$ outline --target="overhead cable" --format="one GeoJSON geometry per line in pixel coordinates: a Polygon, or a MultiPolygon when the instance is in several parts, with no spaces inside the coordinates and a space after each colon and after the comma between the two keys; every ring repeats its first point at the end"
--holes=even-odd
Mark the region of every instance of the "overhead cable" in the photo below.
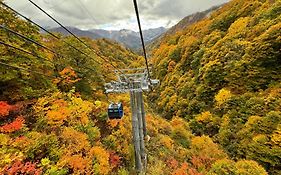
{"type": "Polygon", "coordinates": [[[22,49],[14,46],[10,44],[4,42],[0,40],[0,44],[1,44],[14,49],[17,50],[21,51],[22,52],[33,56],[38,58],[42,61],[46,61],[51,62],[51,61],[44,58],[36,54],[22,49]]]}
{"type": "Polygon", "coordinates": [[[137,0],[133,0],[134,4],[135,11],[137,19],[139,30],[140,35],[142,44],[143,52],[145,60],[146,67],[148,75],[149,82],[150,80],[151,82],[150,78],[150,74],[148,62],[147,57],[145,46],[145,44],[142,31],[140,20],[138,9],[138,7],[137,0]]]}
{"type": "Polygon", "coordinates": [[[0,28],[2,28],[8,31],[9,32],[14,34],[24,39],[37,45],[55,54],[57,54],[55,51],[45,46],[40,43],[25,36],[11,29],[4,26],[5,25],[0,25],[0,28]]]}
{"type": "Polygon", "coordinates": [[[83,41],[77,36],[63,25],[57,20],[49,14],[43,9],[38,5],[31,0],[27,0],[36,7],[50,18],[65,30],[74,37],[80,42],[88,48],[99,57],[109,64],[118,71],[122,73],[119,69],[107,60],[100,54],[90,46],[86,43],[83,41]]]}
{"type": "MultiPolygon", "coordinates": [[[[1,4],[7,8],[23,18],[29,22],[40,28],[42,30],[58,40],[60,40],[62,39],[61,38],[57,36],[43,27],[31,20],[27,17],[10,7],[4,3],[2,2],[0,2],[1,4]]],[[[68,42],[67,42],[64,40],[62,40],[65,44],[66,44],[80,53],[90,58],[95,62],[101,65],[103,64],[101,63],[100,62],[96,60],[92,57],[84,52],[80,50],[68,42]]]]}

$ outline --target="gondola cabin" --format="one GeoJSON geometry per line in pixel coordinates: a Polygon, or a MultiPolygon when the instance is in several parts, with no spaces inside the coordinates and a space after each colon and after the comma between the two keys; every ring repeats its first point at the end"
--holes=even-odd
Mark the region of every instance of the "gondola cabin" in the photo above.
{"type": "Polygon", "coordinates": [[[123,111],[123,107],[122,103],[111,103],[108,108],[108,115],[109,119],[120,119],[122,118],[124,114],[123,111]]]}

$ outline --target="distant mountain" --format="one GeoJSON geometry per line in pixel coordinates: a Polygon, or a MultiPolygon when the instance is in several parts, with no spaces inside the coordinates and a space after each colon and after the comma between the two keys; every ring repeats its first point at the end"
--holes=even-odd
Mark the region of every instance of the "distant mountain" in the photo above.
{"type": "MultiPolygon", "coordinates": [[[[139,33],[134,31],[125,29],[119,30],[107,30],[99,29],[83,30],[73,27],[67,27],[68,31],[69,30],[76,35],[82,37],[88,37],[92,39],[96,39],[105,38],[113,40],[123,44],[125,46],[132,49],[137,49],[141,47],[141,45],[139,33]]],[[[145,42],[148,43],[150,42],[159,36],[167,30],[167,29],[163,27],[159,27],[159,28],[150,29],[146,30],[143,31],[144,37],[145,42]]],[[[57,28],[53,28],[49,30],[52,32],[56,32],[60,33],[64,35],[69,35],[63,28],[59,27],[57,28]]]]}
{"type": "Polygon", "coordinates": [[[101,38],[105,38],[117,41],[117,42],[121,43],[126,46],[132,49],[140,48],[141,44],[139,37],[139,34],[140,33],[125,29],[119,30],[113,30],[109,31],[100,29],[92,29],[90,31],[99,35],[103,37],[101,38]]]}
{"type": "Polygon", "coordinates": [[[144,38],[146,42],[149,42],[153,40],[162,34],[167,31],[167,29],[163,27],[159,27],[159,28],[150,29],[146,30],[143,31],[144,38]]]}
{"type": "MultiPolygon", "coordinates": [[[[73,27],[67,27],[68,30],[78,36],[83,37],[88,37],[92,39],[95,39],[102,38],[99,34],[88,31],[81,30],[77,28],[73,27]]],[[[61,27],[57,27],[59,28],[55,28],[49,29],[49,31],[54,32],[60,33],[64,35],[68,35],[66,36],[71,35],[61,27]]]]}

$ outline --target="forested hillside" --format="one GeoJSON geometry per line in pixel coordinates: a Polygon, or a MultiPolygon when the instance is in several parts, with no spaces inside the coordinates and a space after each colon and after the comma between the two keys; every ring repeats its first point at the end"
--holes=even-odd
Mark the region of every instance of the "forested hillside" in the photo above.
{"type": "MultiPolygon", "coordinates": [[[[1,36],[0,41],[0,89],[0,174],[10,175],[23,174],[40,174],[57,175],[80,174],[134,174],[134,155],[132,141],[131,116],[129,108],[130,104],[128,95],[105,95],[104,90],[104,83],[115,79],[113,66],[118,68],[137,67],[143,64],[143,59],[115,43],[105,40],[92,40],[85,38],[79,38],[92,48],[94,52],[86,47],[73,37],[64,37],[57,34],[55,38],[46,34],[40,34],[39,29],[30,23],[21,19],[1,4],[0,11],[1,36]],[[107,111],[109,101],[123,101],[125,115],[122,120],[108,120],[107,111]]],[[[148,174],[171,174],[178,171],[187,171],[186,158],[191,156],[187,149],[191,142],[192,136],[186,122],[179,118],[167,121],[158,116],[147,114],[149,140],[147,138],[147,148],[149,152],[149,165],[147,170],[148,174]]],[[[194,141],[193,146],[200,145],[194,141]]]]}
{"type": "Polygon", "coordinates": [[[84,41],[90,46],[94,48],[96,53],[100,54],[103,57],[99,57],[84,45],[80,43],[73,37],[63,37],[56,33],[60,40],[48,35],[41,35],[38,28],[20,19],[16,19],[14,14],[1,7],[1,36],[1,42],[23,50],[21,51],[1,44],[1,63],[10,64],[10,68],[2,64],[1,73],[1,78],[0,97],[5,100],[6,96],[11,100],[21,100],[42,95],[46,90],[52,88],[53,78],[57,78],[55,82],[64,91],[69,89],[63,87],[66,80],[60,79],[61,76],[66,79],[73,79],[77,76],[82,81],[75,83],[75,87],[83,94],[90,96],[93,90],[95,90],[94,85],[103,85],[105,78],[110,79],[113,74],[111,62],[115,65],[124,66],[137,59],[136,55],[117,44],[106,40],[92,40],[85,38],[84,41]],[[45,48],[37,45],[12,32],[17,32],[17,33],[42,44],[45,48]],[[77,75],[71,77],[67,77],[73,69],[77,75]],[[15,69],[15,67],[19,67],[24,69],[15,69]],[[76,47],[75,49],[69,45],[76,47]],[[103,75],[110,75],[106,77],[103,75]],[[29,54],[24,52],[29,52],[29,54]]]}
{"type": "MultiPolygon", "coordinates": [[[[248,159],[256,161],[261,165],[271,174],[281,174],[281,154],[280,135],[281,119],[281,43],[281,0],[234,0],[229,3],[211,15],[211,17],[203,20],[174,35],[164,38],[159,48],[154,50],[152,61],[155,69],[154,73],[161,82],[160,88],[150,95],[150,101],[162,116],[169,119],[176,116],[186,118],[193,133],[198,136],[210,136],[214,142],[219,144],[232,160],[248,159]]],[[[225,167],[225,171],[213,170],[214,174],[231,174],[232,163],[226,161],[213,164],[212,169],[225,167]]]]}
{"type": "Polygon", "coordinates": [[[151,52],[159,47],[164,38],[170,36],[168,35],[173,35],[177,33],[178,31],[182,31],[183,30],[189,26],[203,19],[208,17],[212,12],[218,9],[224,5],[219,5],[221,6],[215,6],[207,10],[200,12],[195,13],[187,16],[180,21],[175,25],[167,30],[167,31],[160,35],[149,43],[148,44],[147,46],[146,46],[149,52],[151,52]]]}
{"type": "MultiPolygon", "coordinates": [[[[145,97],[146,118],[148,135],[145,139],[145,143],[148,160],[146,174],[153,175],[255,175],[280,174],[281,156],[281,134],[280,35],[280,1],[234,0],[207,18],[174,35],[163,38],[161,46],[153,52],[152,62],[154,67],[153,75],[160,79],[161,84],[145,97]]],[[[0,174],[9,175],[27,174],[64,175],[72,174],[117,175],[132,175],[137,174],[134,169],[134,155],[131,124],[130,99],[128,94],[109,95],[104,93],[104,83],[115,79],[113,70],[117,68],[140,67],[144,66],[144,59],[121,46],[108,40],[92,40],[88,38],[78,38],[88,45],[90,49],[73,37],[56,34],[56,38],[47,34],[41,34],[39,28],[19,17],[1,4],[0,11],[0,174]],[[120,120],[108,120],[107,108],[110,101],[123,102],[125,116],[120,120]]]]}

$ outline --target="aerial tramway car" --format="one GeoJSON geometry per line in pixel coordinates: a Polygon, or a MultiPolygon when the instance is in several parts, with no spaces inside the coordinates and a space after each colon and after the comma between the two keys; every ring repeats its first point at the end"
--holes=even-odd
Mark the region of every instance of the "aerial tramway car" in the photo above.
{"type": "Polygon", "coordinates": [[[122,103],[118,102],[120,103],[111,103],[108,108],[108,115],[109,119],[120,119],[122,118],[124,114],[123,110],[123,106],[122,103]]]}

